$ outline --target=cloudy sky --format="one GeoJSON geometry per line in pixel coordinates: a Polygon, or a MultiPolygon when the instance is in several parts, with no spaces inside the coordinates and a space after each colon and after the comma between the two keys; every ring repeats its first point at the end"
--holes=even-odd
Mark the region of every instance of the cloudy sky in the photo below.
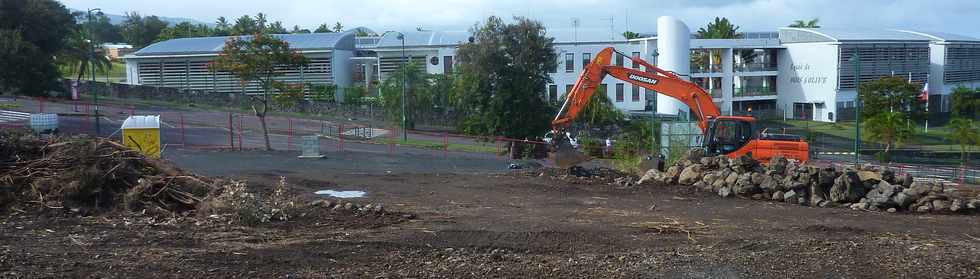
{"type": "Polygon", "coordinates": [[[279,0],[272,1],[228,0],[175,0],[153,1],[113,0],[62,0],[68,7],[81,10],[98,7],[108,13],[123,14],[129,11],[171,17],[184,17],[209,22],[220,16],[232,19],[245,14],[266,13],[272,21],[279,20],[289,27],[296,25],[311,29],[324,22],[331,23],[339,21],[348,27],[365,26],[376,31],[395,30],[411,30],[419,27],[437,30],[466,30],[476,22],[491,15],[504,17],[523,16],[540,20],[550,29],[571,29],[573,17],[579,19],[581,28],[608,30],[612,22],[614,32],[629,30],[653,33],[657,16],[668,15],[678,17],[695,30],[716,16],[728,17],[741,27],[740,31],[772,31],[797,19],[819,18],[822,27],[873,29],[900,28],[930,31],[939,31],[979,37],[980,1],[974,0],[697,0],[477,0],[279,0]]]}

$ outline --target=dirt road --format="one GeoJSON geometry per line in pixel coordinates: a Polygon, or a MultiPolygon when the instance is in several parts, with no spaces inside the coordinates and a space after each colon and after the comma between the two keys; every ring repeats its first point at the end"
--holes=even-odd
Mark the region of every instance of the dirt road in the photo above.
{"type": "Polygon", "coordinates": [[[147,223],[123,214],[95,217],[43,217],[12,213],[0,222],[0,276],[5,277],[114,277],[118,278],[177,277],[403,278],[408,277],[465,278],[479,277],[528,278],[547,277],[616,278],[977,278],[980,274],[980,216],[890,214],[839,209],[810,208],[770,202],[722,198],[680,186],[662,185],[625,188],[546,176],[509,174],[500,164],[478,160],[438,162],[437,158],[404,156],[379,158],[359,157],[349,160],[298,161],[293,154],[252,152],[212,154],[185,150],[169,154],[177,164],[203,174],[232,176],[249,179],[251,186],[267,192],[282,174],[291,182],[292,191],[308,202],[320,197],[313,194],[314,190],[364,190],[367,196],[348,200],[359,204],[380,203],[393,213],[386,218],[356,217],[334,212],[308,216],[284,223],[257,227],[180,223],[147,223]],[[386,165],[406,170],[388,174],[386,165]],[[406,213],[414,214],[412,219],[392,218],[406,213]]]}

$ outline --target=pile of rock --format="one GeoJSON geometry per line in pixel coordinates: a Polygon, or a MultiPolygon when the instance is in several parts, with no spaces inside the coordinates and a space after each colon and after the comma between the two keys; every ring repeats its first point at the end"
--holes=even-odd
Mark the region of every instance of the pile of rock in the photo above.
{"type": "Polygon", "coordinates": [[[884,210],[890,212],[906,211],[948,213],[974,213],[980,211],[980,196],[968,197],[938,182],[915,181],[910,174],[897,175],[893,170],[867,165],[857,168],[836,169],[832,167],[821,168],[776,156],[765,166],[746,156],[731,158],[726,156],[704,157],[700,151],[692,150],[680,161],[662,172],[654,169],[649,171],[640,179],[639,184],[654,182],[694,186],[702,190],[714,192],[723,197],[739,196],[760,200],[771,200],[803,205],[825,207],[847,207],[857,210],[884,210]]]}
{"type": "Polygon", "coordinates": [[[327,199],[320,199],[310,203],[310,207],[320,207],[329,209],[332,211],[345,211],[353,213],[365,214],[382,215],[386,213],[385,209],[382,204],[369,204],[361,206],[355,203],[347,202],[340,200],[336,201],[327,199]]]}

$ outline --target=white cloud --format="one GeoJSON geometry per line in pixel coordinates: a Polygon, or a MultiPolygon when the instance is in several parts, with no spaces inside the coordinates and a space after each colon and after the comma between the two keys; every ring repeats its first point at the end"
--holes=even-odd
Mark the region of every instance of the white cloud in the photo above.
{"type": "Polygon", "coordinates": [[[798,19],[819,18],[824,27],[873,29],[904,28],[948,32],[980,37],[975,21],[980,15],[980,1],[970,0],[815,0],[811,1],[789,0],[703,0],[699,1],[667,0],[652,1],[632,0],[397,0],[386,1],[376,0],[281,0],[277,1],[193,0],[147,1],[117,0],[65,0],[67,6],[78,9],[98,7],[109,13],[122,14],[127,11],[138,11],[144,14],[178,17],[187,17],[209,22],[220,16],[233,19],[244,14],[266,13],[271,20],[279,20],[288,26],[298,25],[308,28],[314,28],[321,23],[342,22],[346,27],[364,26],[377,30],[406,30],[415,28],[464,30],[490,15],[503,17],[524,16],[540,20],[552,28],[571,28],[571,18],[580,18],[582,28],[608,28],[611,17],[617,32],[625,30],[627,16],[633,31],[655,31],[656,16],[671,15],[686,21],[694,31],[716,16],[728,17],[744,31],[770,31],[798,19]]]}

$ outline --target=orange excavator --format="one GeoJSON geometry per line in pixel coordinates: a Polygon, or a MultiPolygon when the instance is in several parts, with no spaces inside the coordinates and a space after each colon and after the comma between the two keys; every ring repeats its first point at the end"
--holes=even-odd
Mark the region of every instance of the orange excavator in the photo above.
{"type": "Polygon", "coordinates": [[[719,109],[714,103],[711,96],[694,83],[684,80],[674,73],[659,68],[637,57],[630,57],[609,46],[600,52],[585,68],[552,122],[553,133],[556,138],[552,140],[552,160],[558,167],[567,168],[592,158],[578,152],[572,147],[565,131],[578,116],[607,75],[677,99],[686,104],[698,119],[698,124],[704,135],[701,146],[708,155],[724,154],[732,158],[746,155],[764,163],[774,156],[779,155],[804,162],[809,160],[809,145],[801,136],[768,133],[765,129],[757,133],[755,117],[749,116],[722,116],[719,109]],[[644,67],[647,71],[619,66],[610,65],[614,55],[621,55],[644,67]]]}

